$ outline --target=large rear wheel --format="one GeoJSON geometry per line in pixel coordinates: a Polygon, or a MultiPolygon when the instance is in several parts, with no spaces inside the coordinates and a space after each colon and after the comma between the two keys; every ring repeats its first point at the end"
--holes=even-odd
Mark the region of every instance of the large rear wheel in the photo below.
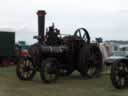
{"type": "Polygon", "coordinates": [[[101,72],[102,68],[102,63],[103,65],[102,59],[102,55],[98,47],[99,46],[92,46],[88,44],[87,44],[83,46],[80,51],[79,56],[78,65],[79,63],[78,67],[82,77],[86,77],[90,78],[99,76],[101,72]]]}

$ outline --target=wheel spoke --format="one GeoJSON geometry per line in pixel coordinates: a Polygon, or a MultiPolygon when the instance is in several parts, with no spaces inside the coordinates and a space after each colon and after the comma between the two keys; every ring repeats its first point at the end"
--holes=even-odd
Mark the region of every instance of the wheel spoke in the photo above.
{"type": "Polygon", "coordinates": [[[85,40],[88,38],[85,38],[86,34],[87,33],[84,33],[83,38],[85,40]]]}
{"type": "Polygon", "coordinates": [[[27,74],[28,73],[24,72],[22,74],[24,78],[27,78],[27,74]]]}
{"type": "Polygon", "coordinates": [[[88,75],[93,76],[94,72],[95,74],[96,69],[94,64],[90,62],[89,66],[88,67],[88,73],[87,71],[88,75]]]}
{"type": "Polygon", "coordinates": [[[79,32],[80,38],[82,38],[81,31],[80,29],[79,32]]]}
{"type": "Polygon", "coordinates": [[[29,72],[31,72],[30,70],[28,73],[27,71],[27,77],[28,77],[32,74],[29,72]]]}
{"type": "Polygon", "coordinates": [[[128,68],[127,65],[124,69],[127,74],[128,72],[128,68]]]}
{"type": "Polygon", "coordinates": [[[118,86],[124,86],[125,84],[125,78],[123,77],[118,77],[118,78],[117,82],[118,86]]]}
{"type": "Polygon", "coordinates": [[[123,76],[121,79],[121,85],[124,86],[125,84],[125,78],[123,76]]]}

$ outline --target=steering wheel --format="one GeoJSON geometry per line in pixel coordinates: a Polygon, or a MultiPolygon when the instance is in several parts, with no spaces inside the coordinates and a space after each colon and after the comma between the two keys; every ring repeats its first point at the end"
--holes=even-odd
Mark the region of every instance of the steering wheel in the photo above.
{"type": "Polygon", "coordinates": [[[74,36],[76,36],[84,40],[85,42],[90,43],[90,36],[88,32],[85,28],[80,28],[76,30],[74,34],[74,36]]]}

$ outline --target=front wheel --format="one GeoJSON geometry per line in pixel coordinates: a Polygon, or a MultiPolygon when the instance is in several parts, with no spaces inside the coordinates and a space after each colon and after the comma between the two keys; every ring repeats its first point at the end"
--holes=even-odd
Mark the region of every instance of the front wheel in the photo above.
{"type": "Polygon", "coordinates": [[[28,58],[20,58],[17,62],[16,69],[16,73],[17,77],[21,80],[30,80],[35,76],[36,72],[36,71],[31,60],[28,58]]]}
{"type": "Polygon", "coordinates": [[[49,83],[56,82],[57,78],[58,80],[59,74],[58,62],[56,58],[48,58],[42,62],[41,67],[40,73],[41,77],[41,79],[42,79],[44,83],[49,83]]]}
{"type": "Polygon", "coordinates": [[[111,77],[111,80],[114,87],[118,89],[121,89],[126,87],[126,72],[128,72],[128,68],[125,63],[121,62],[117,62],[117,63],[112,64],[111,69],[111,75],[110,73],[111,77]]]}

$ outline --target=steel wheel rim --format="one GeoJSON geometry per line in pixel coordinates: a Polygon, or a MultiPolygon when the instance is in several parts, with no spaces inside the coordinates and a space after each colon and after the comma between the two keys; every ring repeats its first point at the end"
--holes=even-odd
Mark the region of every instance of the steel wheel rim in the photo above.
{"type": "Polygon", "coordinates": [[[33,72],[34,68],[32,62],[29,60],[21,60],[19,63],[19,71],[24,78],[29,78],[33,72]]]}
{"type": "Polygon", "coordinates": [[[89,64],[88,65],[88,69],[87,73],[89,76],[93,76],[95,74],[96,70],[95,64],[91,63],[89,64]]]}
{"type": "Polygon", "coordinates": [[[126,80],[125,76],[125,72],[127,68],[127,65],[126,67],[124,63],[118,63],[116,67],[115,68],[115,78],[117,86],[123,86],[121,87],[125,86],[125,82],[126,80]],[[120,75],[120,73],[121,73],[121,74],[120,75]]]}
{"type": "Polygon", "coordinates": [[[52,66],[55,65],[52,62],[49,62],[46,65],[44,69],[44,74],[47,80],[53,80],[56,77],[56,73],[54,73],[55,69],[52,66]],[[51,70],[49,71],[49,70],[51,70]],[[51,69],[52,68],[52,69],[51,69]],[[52,69],[53,69],[53,70],[52,69]]]}

